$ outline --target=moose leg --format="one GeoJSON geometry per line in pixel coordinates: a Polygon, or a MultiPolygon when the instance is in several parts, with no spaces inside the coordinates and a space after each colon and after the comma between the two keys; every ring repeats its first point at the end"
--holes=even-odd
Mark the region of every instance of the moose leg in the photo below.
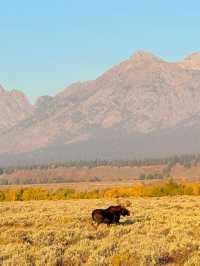
{"type": "Polygon", "coordinates": [[[113,217],[113,223],[118,224],[119,224],[120,216],[121,215],[115,214],[113,217]]]}

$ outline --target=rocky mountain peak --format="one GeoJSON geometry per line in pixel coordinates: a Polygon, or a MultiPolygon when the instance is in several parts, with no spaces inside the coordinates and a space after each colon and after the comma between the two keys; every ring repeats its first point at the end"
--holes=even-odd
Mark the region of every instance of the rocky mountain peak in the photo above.
{"type": "Polygon", "coordinates": [[[145,51],[146,50],[140,49],[142,50],[139,50],[135,53],[132,55],[131,60],[136,61],[163,61],[158,57],[153,54],[153,53],[145,51]]]}
{"type": "Polygon", "coordinates": [[[179,64],[181,67],[187,69],[200,70],[200,52],[196,52],[191,55],[187,57],[181,62],[179,64]]]}
{"type": "Polygon", "coordinates": [[[185,60],[188,60],[194,61],[198,62],[196,61],[200,62],[200,52],[196,52],[187,57],[186,58],[185,60]]]}
{"type": "Polygon", "coordinates": [[[8,93],[12,96],[17,98],[15,99],[21,99],[27,101],[28,101],[28,100],[23,92],[19,90],[14,89],[12,90],[8,93]]]}
{"type": "Polygon", "coordinates": [[[6,91],[1,85],[0,88],[0,96],[1,94],[0,101],[0,132],[1,130],[5,131],[8,128],[14,126],[20,121],[27,118],[32,112],[33,111],[33,107],[29,102],[24,93],[18,90],[6,91]]]}

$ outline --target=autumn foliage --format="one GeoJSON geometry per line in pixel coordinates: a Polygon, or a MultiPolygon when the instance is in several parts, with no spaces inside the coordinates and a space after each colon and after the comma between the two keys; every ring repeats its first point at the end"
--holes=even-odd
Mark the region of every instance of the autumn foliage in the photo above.
{"type": "Polygon", "coordinates": [[[160,197],[165,196],[188,195],[200,195],[200,183],[192,183],[186,182],[178,183],[172,180],[168,180],[170,181],[146,185],[142,183],[133,186],[125,187],[109,188],[101,190],[85,191],[77,191],[73,189],[66,188],[52,189],[46,189],[38,187],[17,188],[4,189],[0,190],[0,201],[18,201],[41,200],[56,200],[79,199],[84,199],[107,198],[134,197],[160,197]]]}

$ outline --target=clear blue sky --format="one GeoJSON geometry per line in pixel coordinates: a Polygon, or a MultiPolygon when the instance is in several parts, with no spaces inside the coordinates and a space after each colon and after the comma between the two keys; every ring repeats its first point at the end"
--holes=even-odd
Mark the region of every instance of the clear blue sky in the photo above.
{"type": "Polygon", "coordinates": [[[169,61],[178,60],[195,51],[200,51],[200,1],[170,0],[166,1],[150,0],[143,1],[125,0],[121,1],[115,0],[78,0],[36,0],[32,1],[22,0],[7,0],[0,3],[0,83],[7,89],[19,89],[25,92],[33,102],[40,95],[48,94],[53,95],[74,81],[93,79],[115,64],[127,58],[140,48],[150,51],[169,61]]]}

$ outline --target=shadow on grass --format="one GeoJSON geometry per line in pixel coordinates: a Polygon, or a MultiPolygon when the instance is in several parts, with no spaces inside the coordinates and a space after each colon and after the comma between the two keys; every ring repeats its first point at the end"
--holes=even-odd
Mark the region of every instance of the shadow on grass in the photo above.
{"type": "Polygon", "coordinates": [[[118,223],[121,225],[130,225],[134,224],[138,222],[138,220],[129,219],[125,221],[118,223]]]}
{"type": "Polygon", "coordinates": [[[95,230],[98,228],[109,228],[111,225],[111,227],[114,226],[118,226],[122,225],[125,226],[132,225],[140,221],[137,220],[129,219],[128,220],[121,222],[117,223],[119,224],[113,223],[112,223],[109,225],[108,225],[104,223],[99,224],[99,225],[92,223],[90,224],[92,229],[96,229],[95,230]]]}

